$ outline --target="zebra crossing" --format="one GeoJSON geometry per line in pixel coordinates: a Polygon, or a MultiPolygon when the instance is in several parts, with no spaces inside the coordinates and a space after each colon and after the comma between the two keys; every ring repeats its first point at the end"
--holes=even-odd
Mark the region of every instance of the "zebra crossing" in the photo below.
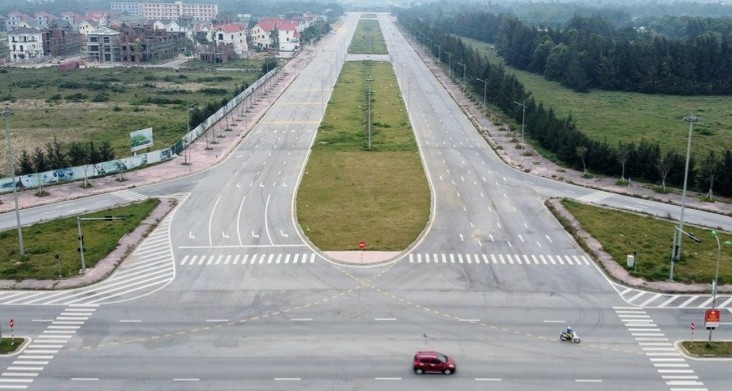
{"type": "Polygon", "coordinates": [[[282,264],[310,264],[315,263],[316,253],[297,253],[293,254],[289,253],[284,254],[280,253],[276,254],[270,253],[268,254],[226,254],[204,255],[185,255],[179,263],[179,266],[190,266],[243,265],[282,264]]]}
{"type": "MultiPolygon", "coordinates": [[[[650,292],[613,283],[614,288],[620,295],[626,303],[639,307],[646,308],[699,308],[697,309],[711,308],[711,304],[713,297],[709,294],[674,294],[650,292]]],[[[732,308],[732,295],[728,294],[718,294],[716,300],[716,307],[721,308],[732,308]]]]}
{"type": "Polygon", "coordinates": [[[27,389],[54,357],[60,351],[96,310],[97,306],[84,306],[70,305],[50,323],[47,327],[35,340],[31,341],[28,345],[0,375],[0,389],[27,389]]]}
{"type": "Polygon", "coordinates": [[[172,214],[168,214],[142,243],[122,264],[110,277],[92,286],[75,289],[52,291],[0,291],[0,305],[100,305],[132,300],[151,293],[162,288],[172,281],[175,276],[175,268],[169,234],[172,214]]]}
{"type": "Polygon", "coordinates": [[[149,197],[145,195],[135,192],[128,190],[123,190],[111,193],[113,195],[132,202],[144,201],[148,199],[149,197]]]}
{"type": "Polygon", "coordinates": [[[597,191],[580,197],[577,197],[577,200],[584,202],[596,203],[603,200],[608,198],[614,195],[613,193],[605,192],[601,191],[597,191]]]}
{"type": "Polygon", "coordinates": [[[456,254],[419,253],[415,254],[409,254],[408,263],[427,264],[481,264],[504,265],[549,265],[586,266],[593,264],[585,255],[551,255],[543,254],[539,255],[515,254],[456,254]]]}
{"type": "Polygon", "coordinates": [[[673,391],[706,391],[707,389],[683,357],[650,317],[643,309],[636,307],[612,307],[641,348],[668,387],[673,391]]]}

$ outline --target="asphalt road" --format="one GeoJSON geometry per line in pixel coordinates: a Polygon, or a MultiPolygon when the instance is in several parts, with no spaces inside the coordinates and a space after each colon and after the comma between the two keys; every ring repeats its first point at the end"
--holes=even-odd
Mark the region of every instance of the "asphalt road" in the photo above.
{"type": "MultiPolygon", "coordinates": [[[[589,195],[594,192],[529,176],[502,165],[386,15],[378,15],[411,118],[433,194],[431,221],[417,242],[393,263],[358,267],[331,263],[309,245],[296,221],[294,209],[296,192],[324,108],[359,17],[350,13],[323,48],[231,155],[215,169],[182,180],[136,189],[141,194],[181,194],[180,206],[122,267],[123,281],[115,274],[105,285],[78,290],[73,297],[55,292],[19,293],[14,298],[3,292],[3,317],[13,316],[17,333],[34,339],[20,356],[0,358],[0,388],[71,390],[126,389],[289,389],[403,389],[608,390],[727,390],[732,385],[727,362],[690,360],[677,353],[673,341],[688,338],[690,321],[700,323],[702,308],[647,309],[630,305],[543,207],[542,201],[551,194],[589,195]],[[418,350],[437,350],[456,357],[459,371],[453,376],[415,376],[410,369],[411,357],[418,350]],[[123,289],[134,281],[151,279],[163,269],[164,283],[132,292],[123,289]],[[558,342],[558,333],[571,324],[584,340],[580,345],[558,342]]],[[[724,328],[715,333],[716,338],[731,338],[724,328]]],[[[29,210],[23,221],[45,210],[29,210]]]]}

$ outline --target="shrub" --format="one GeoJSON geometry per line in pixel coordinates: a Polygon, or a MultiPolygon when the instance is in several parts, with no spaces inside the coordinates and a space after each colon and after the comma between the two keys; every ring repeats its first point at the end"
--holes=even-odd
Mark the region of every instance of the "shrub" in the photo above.
{"type": "Polygon", "coordinates": [[[63,80],[59,82],[58,87],[59,89],[63,88],[70,89],[77,89],[82,88],[82,87],[81,83],[75,81],[67,80],[63,80]]]}
{"type": "Polygon", "coordinates": [[[109,95],[108,95],[105,93],[98,93],[92,98],[92,102],[105,102],[109,100],[109,95]]]}
{"type": "Polygon", "coordinates": [[[76,94],[71,94],[66,96],[65,99],[66,100],[70,102],[81,102],[86,100],[87,96],[81,93],[74,93],[76,94]]]}
{"type": "Polygon", "coordinates": [[[220,88],[203,88],[198,91],[205,94],[214,95],[226,95],[227,93],[226,89],[220,88]]]}

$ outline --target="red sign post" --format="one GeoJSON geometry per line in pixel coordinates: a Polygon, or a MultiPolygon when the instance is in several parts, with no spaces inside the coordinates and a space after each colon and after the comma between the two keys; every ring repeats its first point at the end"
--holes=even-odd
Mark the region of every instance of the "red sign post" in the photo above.
{"type": "Polygon", "coordinates": [[[719,327],[720,321],[720,311],[717,309],[707,309],[705,313],[705,326],[708,331],[709,329],[709,335],[708,342],[711,343],[713,330],[719,327]]]}
{"type": "Polygon", "coordinates": [[[11,331],[11,345],[14,345],[14,335],[13,331],[14,325],[14,319],[10,319],[9,324],[11,331]]]}
{"type": "Polygon", "coordinates": [[[690,325],[691,335],[691,342],[693,343],[694,334],[695,328],[695,323],[693,322],[692,321],[690,325]]]}
{"type": "Polygon", "coordinates": [[[362,263],[363,261],[363,250],[365,249],[366,245],[365,241],[360,241],[358,244],[360,250],[362,250],[360,254],[360,257],[362,263]]]}
{"type": "Polygon", "coordinates": [[[705,327],[708,329],[714,329],[718,327],[719,327],[720,319],[720,311],[716,309],[708,309],[705,313],[705,327]]]}

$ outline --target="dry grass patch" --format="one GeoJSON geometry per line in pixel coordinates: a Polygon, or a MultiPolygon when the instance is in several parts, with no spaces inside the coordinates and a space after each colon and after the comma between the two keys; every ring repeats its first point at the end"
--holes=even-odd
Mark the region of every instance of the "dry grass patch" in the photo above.
{"type": "Polygon", "coordinates": [[[311,240],[322,250],[355,250],[360,240],[366,241],[369,250],[398,251],[410,245],[424,228],[429,215],[430,200],[422,165],[418,155],[411,152],[339,152],[313,151],[298,194],[298,218],[303,229],[311,240]]]}
{"type": "Polygon", "coordinates": [[[430,192],[417,148],[391,64],[367,61],[345,64],[330,101],[298,193],[297,207],[299,223],[312,242],[322,250],[357,250],[359,241],[366,241],[368,250],[398,251],[408,247],[421,233],[429,219],[430,192]],[[372,149],[368,150],[367,89],[371,88],[372,136],[372,149]]]}

